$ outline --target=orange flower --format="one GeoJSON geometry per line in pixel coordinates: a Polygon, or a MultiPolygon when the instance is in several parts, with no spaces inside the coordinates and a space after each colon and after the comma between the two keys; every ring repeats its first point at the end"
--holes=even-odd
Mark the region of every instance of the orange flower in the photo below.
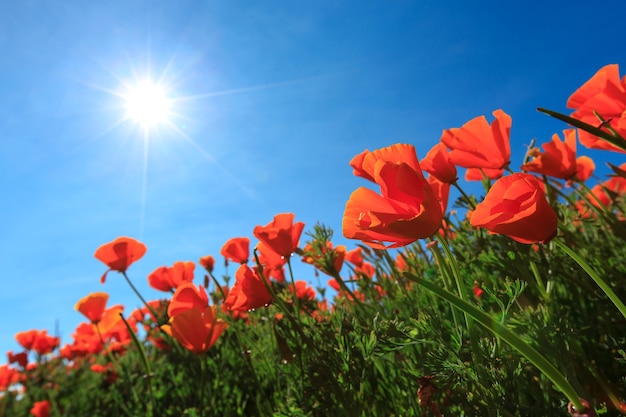
{"type": "Polygon", "coordinates": [[[256,247],[260,265],[262,266],[262,270],[265,277],[272,278],[278,282],[285,282],[284,266],[286,262],[286,258],[278,254],[263,242],[259,242],[256,247]]]}
{"type": "Polygon", "coordinates": [[[38,417],[49,417],[50,415],[50,410],[51,406],[49,400],[42,400],[44,401],[39,401],[35,402],[30,410],[30,414],[33,416],[38,417]]]}
{"type": "Polygon", "coordinates": [[[60,340],[59,338],[48,335],[47,330],[38,331],[36,330],[30,330],[28,331],[20,332],[15,335],[15,338],[20,345],[25,349],[34,351],[40,355],[44,355],[50,353],[59,346],[60,340]]]}
{"type": "Polygon", "coordinates": [[[446,147],[443,143],[439,143],[433,147],[421,161],[420,165],[422,169],[443,183],[452,184],[457,181],[457,172],[456,167],[452,162],[448,153],[446,147]]]}
{"type": "Polygon", "coordinates": [[[214,256],[208,255],[203,257],[199,259],[199,264],[203,267],[211,274],[214,268],[215,262],[214,256]]]}
{"type": "Polygon", "coordinates": [[[539,153],[531,160],[527,163],[521,166],[521,170],[533,172],[566,180],[574,179],[574,177],[580,181],[585,181],[590,177],[595,167],[592,159],[586,156],[581,156],[576,158],[576,129],[567,129],[563,131],[564,135],[564,142],[560,141],[558,134],[554,134],[551,141],[542,145],[545,153],[539,153]]]}
{"type": "MultiPolygon", "coordinates": [[[[607,125],[612,128],[623,137],[626,137],[626,75],[620,82],[618,64],[611,64],[602,68],[590,79],[571,95],[567,102],[567,107],[575,110],[570,116],[588,124],[599,127],[608,132],[607,125]],[[599,114],[605,122],[601,127],[601,122],[595,113],[599,114]]],[[[608,150],[625,153],[625,151],[596,136],[579,129],[579,137],[581,144],[589,148],[608,150]]]]}
{"type": "Polygon", "coordinates": [[[249,258],[249,246],[250,240],[246,237],[237,237],[229,240],[225,243],[221,249],[220,253],[227,259],[236,263],[247,263],[249,258]]]}
{"type": "Polygon", "coordinates": [[[275,216],[273,221],[265,226],[256,226],[254,229],[254,236],[279,255],[288,258],[297,248],[299,239],[304,227],[304,222],[293,223],[295,216],[293,213],[283,213],[275,216]]]}
{"type": "Polygon", "coordinates": [[[12,368],[5,364],[0,366],[0,392],[4,392],[6,390],[13,384],[18,382],[20,374],[16,369],[12,368]]]}
{"type": "Polygon", "coordinates": [[[169,292],[174,290],[183,283],[193,281],[194,277],[195,264],[189,261],[185,262],[178,261],[171,267],[161,266],[163,267],[158,268],[149,275],[148,278],[149,285],[153,288],[162,291],[169,292]]]}
{"type": "Polygon", "coordinates": [[[88,295],[77,302],[75,306],[75,309],[89,319],[90,322],[96,324],[102,319],[109,296],[107,293],[101,292],[96,292],[88,295]]]}
{"type": "Polygon", "coordinates": [[[171,334],[182,346],[196,354],[203,353],[212,347],[223,332],[228,327],[227,323],[217,317],[215,306],[208,306],[201,308],[195,307],[180,313],[174,316],[170,319],[171,329],[171,334]]]}
{"type": "Polygon", "coordinates": [[[125,272],[130,265],[141,258],[145,253],[147,248],[144,244],[132,238],[126,237],[119,237],[113,241],[103,245],[98,248],[94,255],[97,259],[106,264],[110,268],[102,276],[100,280],[103,284],[109,271],[125,272]]]}
{"type": "Polygon", "coordinates": [[[224,306],[229,310],[247,311],[270,304],[272,301],[272,297],[261,277],[256,272],[249,268],[246,264],[241,264],[235,275],[236,281],[224,302],[224,306]]]}
{"type": "Polygon", "coordinates": [[[557,216],[546,199],[542,182],[532,175],[523,173],[517,173],[502,178],[495,182],[483,201],[479,204],[471,215],[470,222],[472,226],[486,228],[492,233],[504,234],[517,241],[525,244],[550,241],[557,233],[557,216]]]}
{"type": "Polygon", "coordinates": [[[431,175],[427,180],[430,185],[440,204],[442,212],[445,214],[448,204],[450,188],[450,184],[445,182],[440,181],[439,179],[431,175]]]}
{"type": "Polygon", "coordinates": [[[346,205],[342,223],[343,235],[348,238],[361,240],[368,245],[375,248],[395,247],[404,246],[417,240],[433,235],[441,224],[442,214],[441,207],[435,194],[423,175],[413,145],[398,144],[372,152],[364,156],[362,170],[371,174],[381,189],[382,196],[371,190],[361,187],[352,193],[346,205]],[[382,242],[392,242],[386,247],[382,242]]]}
{"type": "Polygon", "coordinates": [[[26,352],[22,352],[15,354],[11,351],[8,351],[7,354],[8,362],[11,364],[15,363],[19,364],[22,368],[26,367],[28,363],[28,353],[26,352]]]}
{"type": "Polygon", "coordinates": [[[414,146],[407,144],[397,144],[372,151],[366,150],[352,159],[349,164],[353,167],[353,175],[362,177],[376,183],[375,175],[376,165],[378,161],[399,163],[404,163],[410,166],[413,170],[421,172],[421,168],[416,156],[414,146]]]}
{"type": "Polygon", "coordinates": [[[345,260],[351,263],[356,267],[360,267],[363,263],[364,261],[362,255],[362,247],[358,247],[354,249],[346,252],[345,256],[345,260]]]}
{"type": "MultiPolygon", "coordinates": [[[[105,340],[109,337],[111,332],[122,322],[121,314],[125,308],[123,306],[118,304],[111,307],[105,310],[100,320],[95,324],[100,334],[105,340]]],[[[125,324],[124,327],[125,330],[125,324]]]]}
{"type": "MultiPolygon", "coordinates": [[[[312,301],[315,299],[316,295],[315,289],[308,285],[307,281],[301,280],[295,281],[295,293],[297,298],[305,302],[308,301],[312,301]]],[[[293,288],[291,285],[290,290],[293,294],[293,288]]]]}
{"type": "Polygon", "coordinates": [[[451,150],[449,155],[450,161],[456,165],[471,169],[475,169],[466,174],[466,179],[482,178],[482,175],[477,175],[481,169],[488,178],[493,179],[500,177],[504,168],[510,163],[510,129],[512,120],[510,116],[500,109],[492,113],[496,118],[490,126],[484,116],[479,116],[466,123],[460,128],[445,129],[440,140],[451,150]]]}
{"type": "Polygon", "coordinates": [[[171,300],[168,307],[168,315],[172,317],[193,308],[198,308],[201,310],[208,305],[208,297],[205,290],[201,285],[195,286],[191,283],[184,283],[178,287],[171,300]]]}

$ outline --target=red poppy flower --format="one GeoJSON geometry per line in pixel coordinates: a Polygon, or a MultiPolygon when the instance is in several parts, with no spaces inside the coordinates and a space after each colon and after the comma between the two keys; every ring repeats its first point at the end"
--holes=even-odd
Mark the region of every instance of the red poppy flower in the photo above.
{"type": "Polygon", "coordinates": [[[472,226],[486,228],[492,233],[504,234],[517,241],[525,244],[550,241],[557,233],[557,216],[546,199],[543,183],[531,174],[517,173],[502,178],[495,182],[483,201],[479,204],[471,215],[470,222],[472,226]]]}
{"type": "Polygon", "coordinates": [[[178,261],[171,267],[167,267],[165,266],[158,268],[148,276],[148,281],[150,286],[155,289],[166,292],[170,292],[174,290],[183,283],[193,281],[194,277],[195,264],[189,261],[185,262],[178,261]]]}
{"type": "Polygon", "coordinates": [[[229,310],[233,310],[246,311],[268,305],[272,302],[272,297],[261,277],[256,272],[249,268],[246,264],[241,264],[235,275],[236,281],[224,302],[224,306],[229,310]]]}
{"type": "Polygon", "coordinates": [[[112,335],[110,333],[118,326],[121,324],[124,325],[120,314],[123,312],[124,308],[123,306],[118,304],[111,307],[105,310],[100,320],[95,324],[100,334],[105,339],[109,338],[112,335]]]}
{"type": "Polygon", "coordinates": [[[254,229],[254,236],[270,248],[279,255],[288,258],[297,248],[299,239],[305,225],[301,222],[293,223],[295,216],[293,213],[283,213],[275,216],[273,221],[265,226],[256,226],[254,229]]]}
{"type": "Polygon", "coordinates": [[[30,410],[30,414],[36,417],[49,417],[50,415],[50,410],[51,406],[49,400],[42,400],[44,401],[39,401],[35,402],[30,410]]]}
{"type": "Polygon", "coordinates": [[[85,316],[92,323],[96,324],[102,319],[109,296],[107,293],[101,292],[96,292],[88,295],[77,302],[75,306],[75,309],[85,316]]]}
{"type": "Polygon", "coordinates": [[[18,382],[20,373],[16,369],[12,368],[5,364],[0,366],[0,392],[7,390],[11,385],[18,382]]]}
{"type": "Polygon", "coordinates": [[[249,259],[249,246],[250,240],[246,237],[237,237],[229,240],[225,243],[221,249],[220,253],[227,259],[236,263],[247,263],[249,259]]]}
{"type": "Polygon", "coordinates": [[[132,238],[126,237],[119,237],[113,241],[103,245],[98,248],[94,255],[97,259],[106,264],[110,268],[102,276],[100,280],[103,284],[109,271],[125,272],[130,265],[141,258],[145,253],[147,248],[144,244],[132,238]]]}
{"type": "Polygon", "coordinates": [[[431,187],[439,202],[441,207],[442,213],[445,213],[447,210],[450,188],[450,184],[445,182],[440,181],[439,179],[431,175],[427,180],[431,187]]]}
{"type": "Polygon", "coordinates": [[[431,149],[421,161],[420,164],[422,170],[427,172],[432,176],[436,178],[443,183],[452,184],[457,181],[457,172],[456,167],[452,162],[446,147],[443,143],[439,143],[431,149]]]}
{"type": "MultiPolygon", "coordinates": [[[[307,281],[301,280],[295,281],[295,293],[297,298],[305,302],[308,301],[312,301],[315,299],[316,295],[315,289],[308,285],[307,281]]],[[[293,287],[289,287],[292,293],[293,291],[293,287]]]]}
{"type": "Polygon", "coordinates": [[[286,258],[278,254],[263,242],[259,242],[256,247],[260,265],[262,266],[262,270],[265,277],[271,278],[279,282],[284,282],[285,280],[284,266],[286,262],[286,258]]]}
{"type": "Polygon", "coordinates": [[[215,262],[214,256],[208,255],[201,258],[200,257],[199,263],[202,267],[206,269],[211,274],[214,268],[215,262]]]}
{"type": "Polygon", "coordinates": [[[437,197],[423,175],[413,145],[397,144],[372,153],[377,154],[378,158],[365,156],[363,170],[373,174],[374,181],[381,187],[381,195],[371,190],[362,187],[353,192],[346,205],[342,223],[342,229],[344,237],[361,240],[373,248],[386,248],[381,242],[392,242],[388,247],[404,246],[422,238],[428,237],[435,233],[440,225],[443,214],[437,197]],[[375,159],[373,172],[371,171],[369,161],[375,159]]]}
{"type": "Polygon", "coordinates": [[[217,317],[215,306],[207,306],[202,309],[195,307],[180,313],[174,316],[170,319],[171,329],[171,334],[182,346],[196,354],[203,353],[212,347],[223,332],[228,327],[227,323],[217,317]]]}
{"type": "Polygon", "coordinates": [[[404,144],[396,144],[394,145],[372,151],[366,150],[352,159],[350,164],[353,168],[353,174],[377,183],[375,176],[376,163],[379,161],[399,163],[404,163],[410,166],[413,170],[421,172],[421,168],[416,156],[414,145],[404,144]]]}
{"type": "Polygon", "coordinates": [[[23,368],[27,367],[28,361],[28,356],[27,352],[22,352],[15,354],[11,351],[8,351],[7,354],[8,362],[11,364],[16,363],[22,367],[23,368]]]}
{"type": "Polygon", "coordinates": [[[48,335],[47,330],[38,331],[36,330],[30,330],[28,331],[20,332],[15,335],[15,338],[20,345],[25,349],[30,351],[34,351],[40,355],[44,355],[50,353],[59,346],[60,340],[59,338],[48,335]]]}
{"type": "MultiPolygon", "coordinates": [[[[607,131],[609,126],[622,136],[626,138],[626,75],[620,81],[618,64],[611,64],[602,68],[590,79],[571,95],[567,102],[567,107],[575,110],[570,116],[593,126],[598,126],[603,130],[607,131]],[[602,124],[596,113],[606,122],[602,124]]],[[[580,143],[589,148],[608,150],[625,153],[626,151],[602,139],[583,130],[579,130],[580,143]]]]}
{"type": "MultiPolygon", "coordinates": [[[[492,179],[506,167],[510,161],[510,129],[512,120],[510,116],[500,109],[493,112],[495,119],[490,126],[484,116],[479,116],[466,123],[460,128],[445,129],[440,140],[452,151],[448,154],[450,161],[456,165],[467,168],[483,169],[485,175],[492,179]]],[[[471,175],[473,179],[476,175],[475,170],[471,175]]]]}
{"type": "Polygon", "coordinates": [[[191,283],[184,283],[178,287],[171,300],[168,307],[168,315],[172,317],[192,308],[198,308],[202,311],[208,304],[208,297],[205,290],[201,285],[195,286],[191,283]]]}
{"type": "Polygon", "coordinates": [[[345,260],[351,263],[356,267],[360,267],[363,263],[364,261],[362,255],[362,247],[358,247],[354,249],[346,252],[345,256],[345,260]]]}
{"type": "Polygon", "coordinates": [[[560,141],[558,134],[554,134],[551,141],[542,145],[545,152],[541,153],[537,150],[535,156],[527,163],[522,165],[521,170],[533,172],[566,180],[574,179],[574,177],[580,181],[585,181],[590,177],[595,167],[592,159],[586,156],[581,156],[576,158],[576,129],[567,129],[563,131],[564,135],[564,142],[560,141]]]}

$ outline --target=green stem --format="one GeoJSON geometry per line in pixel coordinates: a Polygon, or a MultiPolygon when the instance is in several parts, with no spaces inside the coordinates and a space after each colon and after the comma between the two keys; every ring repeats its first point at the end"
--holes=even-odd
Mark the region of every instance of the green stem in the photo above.
{"type": "Polygon", "coordinates": [[[586,261],[564,243],[558,239],[554,239],[553,242],[580,266],[596,283],[619,310],[622,315],[626,318],[626,307],[623,303],[611,288],[591,266],[585,262],[586,261]]]}
{"type": "Polygon", "coordinates": [[[287,262],[289,273],[290,278],[293,292],[293,296],[294,304],[296,311],[297,318],[300,319],[301,312],[300,307],[300,301],[297,296],[296,286],[293,272],[291,264],[291,257],[287,257],[287,262]]]}
{"type": "MultiPolygon", "coordinates": [[[[127,329],[132,339],[134,344],[138,351],[140,355],[142,364],[145,372],[145,377],[148,381],[148,385],[151,401],[152,408],[153,412],[157,409],[152,387],[152,374],[149,362],[143,346],[138,339],[135,333],[130,325],[124,317],[122,313],[119,314],[127,329]]],[[[150,411],[147,415],[153,415],[150,411]]]]}
{"type": "Polygon", "coordinates": [[[206,371],[206,363],[205,365],[206,357],[204,353],[198,356],[200,361],[200,373],[201,371],[200,380],[200,404],[199,409],[201,417],[205,415],[204,410],[204,402],[206,371]]]}
{"type": "Polygon", "coordinates": [[[151,307],[139,292],[133,284],[132,282],[127,275],[125,271],[124,271],[122,272],[121,272],[127,282],[131,288],[141,301],[146,307],[153,315],[156,319],[160,327],[161,324],[160,321],[161,318],[157,315],[155,310],[151,307]]]}
{"type": "Polygon", "coordinates": [[[489,331],[506,342],[520,353],[543,373],[569,400],[579,410],[583,410],[584,408],[576,391],[563,375],[540,353],[509,329],[472,305],[453,294],[413,274],[405,273],[405,277],[421,285],[441,298],[449,302],[453,306],[467,314],[489,331]]]}
{"type": "Polygon", "coordinates": [[[455,180],[455,182],[451,184],[459,191],[468,204],[469,206],[472,210],[476,208],[476,204],[474,202],[464,191],[458,184],[455,180]]]}

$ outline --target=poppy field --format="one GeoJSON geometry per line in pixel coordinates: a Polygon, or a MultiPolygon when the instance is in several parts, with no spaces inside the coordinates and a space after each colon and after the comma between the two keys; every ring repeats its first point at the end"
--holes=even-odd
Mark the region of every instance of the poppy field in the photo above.
{"type": "Polygon", "coordinates": [[[568,97],[569,115],[538,109],[564,122],[564,130],[539,146],[529,145],[526,154],[512,157],[509,138],[513,119],[503,109],[494,110],[491,121],[481,115],[458,127],[444,130],[439,141],[419,160],[412,144],[396,144],[359,153],[348,163],[364,184],[347,197],[341,234],[355,243],[352,248],[333,243],[333,231],[321,224],[306,225],[293,213],[279,213],[270,221],[262,218],[249,236],[228,239],[217,253],[156,268],[148,277],[133,276],[133,267],[149,249],[149,243],[123,236],[94,249],[94,255],[102,264],[102,270],[94,272],[94,288],[102,288],[76,301],[75,309],[86,318],[64,343],[47,329],[28,329],[15,335],[17,350],[7,352],[7,362],[0,366],[0,416],[436,416],[626,416],[626,163],[611,167],[611,175],[598,179],[594,160],[578,153],[578,146],[626,155],[626,75],[620,79],[618,65],[607,65],[568,97]],[[143,307],[129,312],[106,292],[106,281],[124,279],[143,307]],[[316,288],[294,276],[293,264],[310,263],[328,286],[316,288]],[[133,283],[144,279],[164,296],[147,301],[133,283]],[[482,196],[465,192],[459,169],[464,168],[464,181],[482,183],[482,196]],[[448,201],[451,187],[460,194],[456,201],[448,201]]]}

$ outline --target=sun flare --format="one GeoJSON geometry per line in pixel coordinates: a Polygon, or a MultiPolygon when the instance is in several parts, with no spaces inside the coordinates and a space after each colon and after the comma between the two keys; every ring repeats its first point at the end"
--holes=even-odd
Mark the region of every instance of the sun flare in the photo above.
{"type": "Polygon", "coordinates": [[[142,125],[146,129],[150,128],[168,121],[169,113],[169,100],[163,88],[159,85],[154,83],[149,80],[143,80],[132,87],[124,97],[126,102],[127,117],[142,125]]]}

